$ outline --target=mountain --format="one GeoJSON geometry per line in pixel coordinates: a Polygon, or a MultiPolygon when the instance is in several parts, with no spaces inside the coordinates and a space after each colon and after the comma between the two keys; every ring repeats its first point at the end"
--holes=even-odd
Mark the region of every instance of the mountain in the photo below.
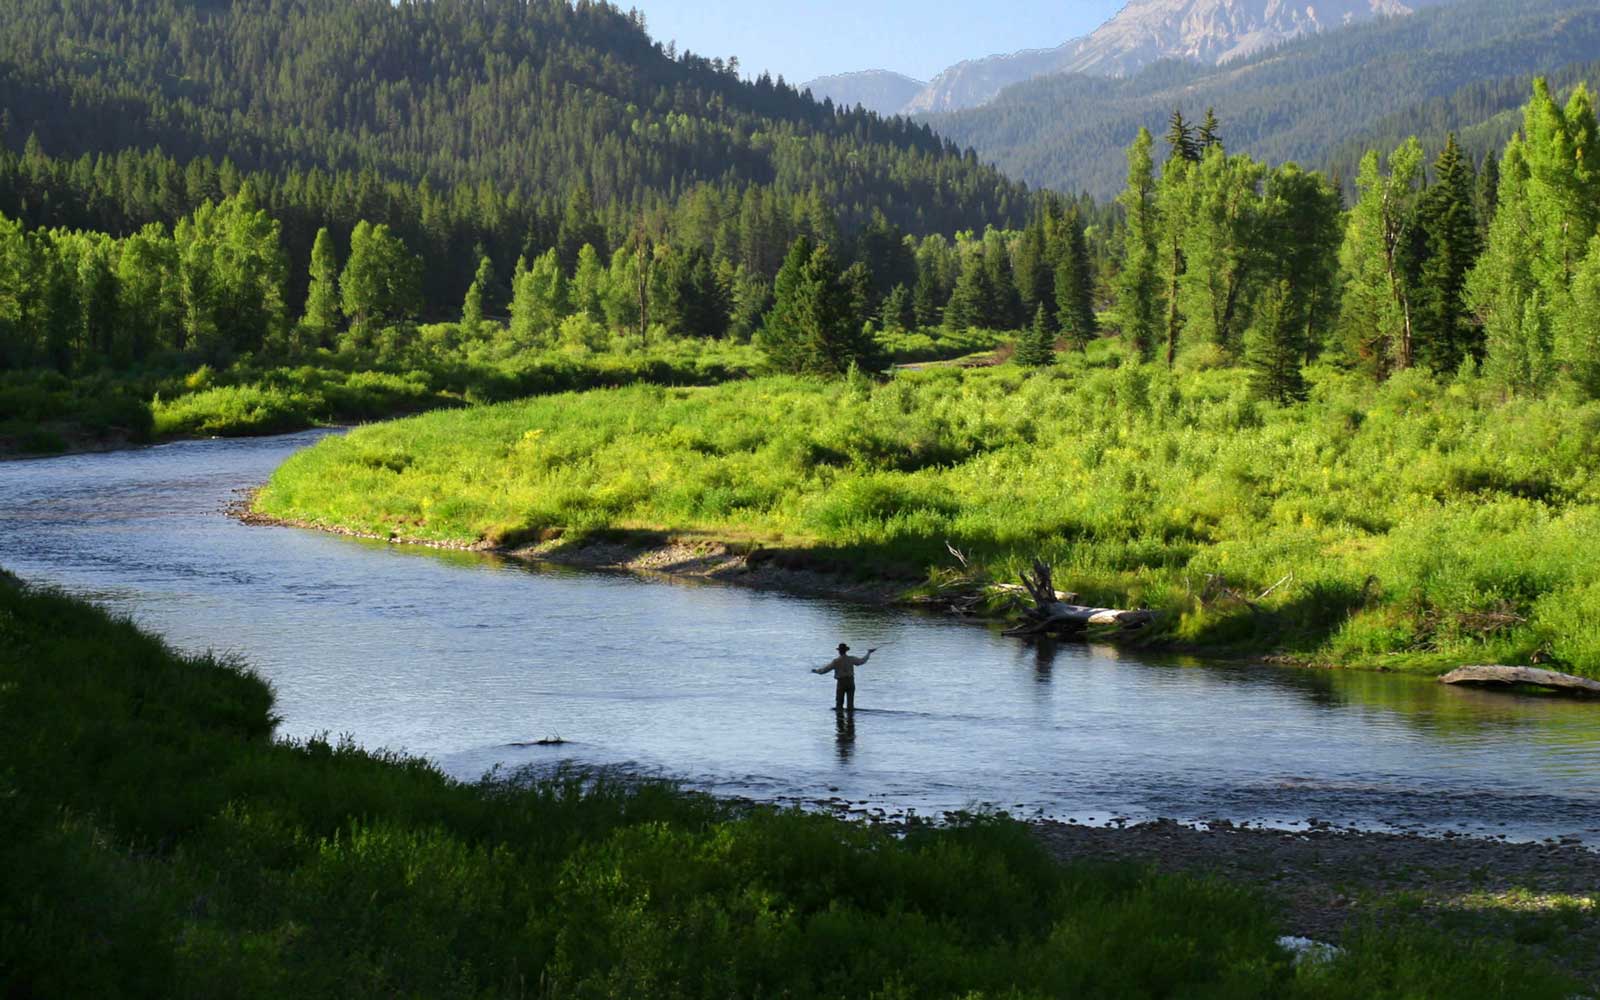
{"type": "Polygon", "coordinates": [[[1298,4],[1289,0],[1132,0],[1122,11],[1090,35],[1050,49],[1036,49],[960,63],[940,74],[905,106],[908,114],[948,112],[984,105],[1009,86],[1042,76],[1071,73],[1118,77],[1130,75],[1161,59],[1180,58],[1214,66],[1250,55],[1293,38],[1345,27],[1379,17],[1401,16],[1447,0],[1302,0],[1298,4]]]}
{"type": "MultiPolygon", "coordinates": [[[[1228,148],[1275,162],[1294,160],[1310,166],[1346,166],[1351,149],[1392,137],[1391,121],[1407,121],[1414,130],[1441,136],[1446,129],[1466,130],[1519,107],[1527,98],[1527,78],[1590,62],[1600,50],[1600,12],[1593,0],[1458,0],[1401,18],[1383,18],[1342,30],[1307,36],[1213,67],[1184,58],[1167,58],[1123,79],[1074,72],[1013,85],[987,106],[924,118],[943,135],[972,147],[1011,176],[1035,185],[1108,197],[1121,189],[1126,170],[1122,153],[1141,126],[1161,134],[1174,107],[1198,122],[1208,107],[1216,108],[1228,148]]],[[[1480,143],[1499,143],[1507,134],[1503,128],[1474,135],[1480,143]]]]}
{"type": "Polygon", "coordinates": [[[925,88],[928,84],[894,72],[882,70],[866,71],[820,77],[802,85],[801,90],[809,90],[817,101],[830,100],[838,107],[851,108],[858,105],[885,117],[900,113],[909,101],[925,88]]]}

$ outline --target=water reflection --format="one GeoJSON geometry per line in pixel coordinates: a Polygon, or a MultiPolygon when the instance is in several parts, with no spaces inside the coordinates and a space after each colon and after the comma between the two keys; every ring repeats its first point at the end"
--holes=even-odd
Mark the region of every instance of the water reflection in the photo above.
{"type": "Polygon", "coordinates": [[[849,764],[854,758],[856,734],[855,712],[851,710],[834,709],[836,731],[835,740],[838,759],[841,764],[849,764]]]}

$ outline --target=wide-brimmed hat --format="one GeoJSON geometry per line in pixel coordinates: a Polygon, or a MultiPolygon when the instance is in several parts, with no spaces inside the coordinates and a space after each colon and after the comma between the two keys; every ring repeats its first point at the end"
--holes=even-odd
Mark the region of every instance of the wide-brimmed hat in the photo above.
{"type": "Polygon", "coordinates": [[[850,647],[844,643],[840,643],[838,646],[838,651],[841,653],[849,652],[848,651],[850,647]]]}

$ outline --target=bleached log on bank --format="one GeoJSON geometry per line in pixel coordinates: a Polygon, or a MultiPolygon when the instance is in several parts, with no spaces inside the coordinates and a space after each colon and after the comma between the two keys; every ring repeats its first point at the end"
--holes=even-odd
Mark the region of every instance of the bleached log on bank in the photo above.
{"type": "Polygon", "coordinates": [[[1035,559],[1032,576],[1025,572],[1021,575],[1022,587],[1034,602],[1034,607],[1024,611],[1024,621],[1004,634],[1015,636],[1076,633],[1095,627],[1111,630],[1135,630],[1145,627],[1155,619],[1153,613],[1147,610],[1128,610],[1082,606],[1071,602],[1076,596],[1055,591],[1050,567],[1035,559]]]}
{"type": "Polygon", "coordinates": [[[1440,677],[1440,683],[1455,685],[1511,685],[1520,684],[1542,687],[1564,692],[1600,697],[1600,682],[1539,668],[1502,666],[1464,666],[1440,677]]]}

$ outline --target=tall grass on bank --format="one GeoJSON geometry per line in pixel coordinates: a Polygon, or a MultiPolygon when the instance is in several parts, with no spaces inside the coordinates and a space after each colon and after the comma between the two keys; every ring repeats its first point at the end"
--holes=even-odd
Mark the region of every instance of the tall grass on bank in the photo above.
{"type": "Polygon", "coordinates": [[[1253,401],[1242,371],[1121,366],[1078,359],[1031,377],[1015,369],[906,373],[885,384],[764,379],[701,390],[645,387],[541,399],[366,428],[295,456],[276,473],[257,503],[267,514],[406,538],[509,544],[545,529],[652,528],[812,547],[868,574],[939,576],[949,568],[948,539],[998,579],[1010,579],[1037,554],[1057,566],[1057,581],[1096,604],[1161,610],[1158,637],[1211,648],[1280,649],[1333,662],[1435,668],[1459,662],[1543,662],[1600,678],[1600,405],[1503,398],[1470,376],[1446,383],[1409,371],[1378,387],[1327,369],[1316,373],[1311,402],[1285,409],[1253,401]],[[1289,578],[1254,607],[1229,595],[1252,597],[1289,578]]]}
{"type": "MultiPolygon", "coordinates": [[[[376,347],[359,351],[309,350],[288,359],[246,358],[218,368],[185,354],[156,358],[145,370],[70,377],[47,371],[0,373],[0,453],[49,454],[77,446],[177,437],[262,435],[554,393],[646,383],[668,386],[701,386],[754,376],[767,365],[762,351],[747,343],[669,337],[657,330],[646,338],[595,330],[590,336],[531,346],[514,343],[505,329],[488,322],[473,334],[457,323],[386,332],[376,347]]],[[[986,331],[952,333],[937,329],[877,335],[883,359],[895,363],[938,361],[989,350],[1005,342],[1005,335],[986,331]]]]}
{"type": "Polygon", "coordinates": [[[827,997],[1252,997],[1567,996],[1572,986],[1504,949],[1409,930],[1358,938],[1338,961],[1295,969],[1277,945],[1270,909],[1229,885],[1117,867],[1056,866],[1019,823],[987,817],[949,828],[916,827],[903,837],[817,815],[733,807],[664,786],[573,775],[534,782],[454,784],[422,761],[360,750],[348,741],[274,742],[269,687],[234,664],[175,654],[152,637],[81,602],[0,577],[0,946],[0,980],[8,996],[827,997]]]}

